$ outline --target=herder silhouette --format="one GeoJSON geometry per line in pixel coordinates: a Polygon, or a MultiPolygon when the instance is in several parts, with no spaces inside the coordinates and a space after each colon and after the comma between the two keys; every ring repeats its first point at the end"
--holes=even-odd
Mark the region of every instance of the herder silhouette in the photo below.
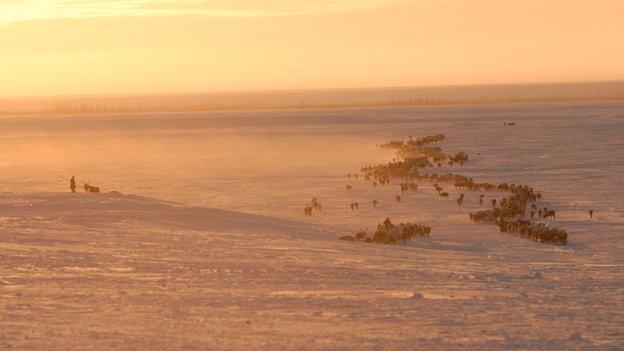
{"type": "Polygon", "coordinates": [[[70,188],[72,193],[76,193],[76,184],[74,176],[72,176],[70,180],[70,188]]]}

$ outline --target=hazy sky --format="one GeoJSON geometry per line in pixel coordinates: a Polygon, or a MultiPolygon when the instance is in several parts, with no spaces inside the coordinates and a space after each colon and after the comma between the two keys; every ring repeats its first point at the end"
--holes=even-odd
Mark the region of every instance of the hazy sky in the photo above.
{"type": "Polygon", "coordinates": [[[220,0],[0,0],[0,96],[226,91],[239,90],[397,86],[624,79],[624,0],[220,0]]]}

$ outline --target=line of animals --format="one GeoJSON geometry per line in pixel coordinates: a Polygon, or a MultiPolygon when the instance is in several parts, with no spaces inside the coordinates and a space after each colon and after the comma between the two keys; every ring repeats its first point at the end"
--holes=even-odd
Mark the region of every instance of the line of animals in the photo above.
{"type": "MultiPolygon", "coordinates": [[[[391,179],[399,179],[405,181],[400,184],[401,194],[406,192],[405,180],[425,180],[432,181],[437,194],[443,199],[449,199],[450,196],[439,183],[451,183],[455,188],[476,191],[497,191],[510,193],[508,197],[504,197],[499,201],[491,199],[492,209],[469,214],[470,219],[476,222],[485,222],[497,224],[502,232],[515,234],[542,242],[565,244],[567,240],[567,232],[562,228],[549,228],[542,222],[537,223],[532,220],[556,219],[555,211],[546,207],[538,206],[541,202],[542,195],[529,186],[504,183],[498,184],[476,182],[471,178],[458,174],[441,174],[420,172],[425,168],[431,168],[446,160],[451,167],[455,162],[461,165],[469,159],[468,155],[462,152],[452,155],[444,153],[440,147],[425,146],[429,143],[439,143],[446,137],[442,134],[414,139],[411,137],[407,142],[395,141],[379,145],[379,147],[397,149],[397,157],[390,163],[374,166],[365,166],[360,169],[365,179],[381,185],[390,184],[391,179]],[[530,204],[530,209],[527,213],[530,204]]],[[[459,206],[463,206],[466,196],[461,192],[456,201],[459,206]]],[[[483,207],[485,194],[480,194],[478,200],[479,205],[483,207]]],[[[589,209],[589,218],[593,219],[594,211],[589,209]]],[[[401,201],[398,194],[396,200],[401,201]]]]}
{"type": "Polygon", "coordinates": [[[416,192],[418,189],[418,184],[414,182],[411,182],[407,183],[400,183],[400,190],[403,195],[403,193],[412,192],[416,192]]]}
{"type": "MultiPolygon", "coordinates": [[[[449,199],[451,195],[439,184],[450,183],[457,189],[476,191],[497,191],[511,193],[499,200],[495,198],[491,199],[492,209],[469,213],[470,220],[474,222],[492,223],[498,226],[501,232],[514,234],[545,243],[566,244],[568,235],[564,228],[549,228],[543,221],[556,218],[556,211],[540,205],[543,195],[529,186],[504,183],[498,184],[479,182],[460,174],[446,173],[448,174],[427,173],[420,171],[425,168],[440,167],[442,161],[448,161],[449,167],[456,163],[462,165],[470,158],[466,153],[460,152],[453,155],[444,153],[441,148],[426,146],[430,143],[438,143],[446,139],[443,134],[412,139],[411,135],[407,142],[393,141],[378,146],[384,148],[393,148],[398,150],[397,155],[390,163],[376,166],[365,166],[360,169],[366,181],[372,181],[374,186],[389,185],[393,179],[404,180],[399,184],[400,194],[395,195],[395,202],[399,203],[402,199],[401,194],[417,191],[418,185],[414,180],[426,180],[431,181],[436,192],[442,199],[449,199]]],[[[465,194],[460,193],[455,202],[461,207],[465,201],[465,194]]],[[[483,207],[485,194],[480,194],[477,199],[479,206],[483,207]]],[[[350,204],[351,211],[359,209],[359,203],[354,202],[350,204]]],[[[347,178],[358,178],[358,173],[352,174],[348,173],[347,178]]],[[[353,240],[357,242],[362,234],[356,233],[353,240]]],[[[353,185],[346,185],[346,191],[353,191],[353,185]]],[[[589,209],[589,218],[593,218],[594,211],[589,209]]],[[[373,199],[373,208],[377,207],[378,201],[373,199]]],[[[376,240],[383,241],[380,234],[376,240]]],[[[350,240],[348,235],[341,240],[350,240]]]]}
{"type": "Polygon", "coordinates": [[[525,185],[517,185],[512,184],[510,187],[511,195],[503,198],[497,203],[496,199],[492,199],[492,209],[480,211],[476,213],[469,213],[470,221],[477,222],[490,223],[498,226],[501,232],[515,234],[545,243],[566,244],[568,235],[565,229],[557,227],[553,228],[549,228],[542,222],[532,222],[536,214],[542,219],[545,220],[550,218],[555,219],[556,215],[555,211],[544,207],[538,209],[537,205],[541,197],[532,188],[525,185]],[[527,205],[530,203],[530,219],[525,219],[527,210],[527,205]]]}
{"type": "Polygon", "coordinates": [[[437,134],[437,135],[421,137],[415,139],[410,136],[407,142],[399,141],[392,141],[377,146],[384,148],[390,148],[397,149],[397,157],[393,159],[393,163],[401,160],[408,161],[410,166],[420,168],[432,167],[436,165],[441,168],[442,162],[447,161],[449,166],[453,166],[456,162],[462,165],[470,158],[467,154],[461,151],[453,155],[444,153],[440,147],[435,147],[427,146],[427,144],[440,143],[446,139],[445,134],[437,134]]]}
{"type": "Polygon", "coordinates": [[[377,228],[371,237],[363,230],[352,235],[345,235],[340,237],[339,240],[358,242],[373,243],[391,244],[395,245],[399,243],[405,244],[409,240],[417,236],[424,237],[429,237],[431,230],[429,226],[420,224],[406,223],[401,223],[397,225],[392,224],[391,220],[387,217],[383,223],[378,224],[377,228]]]}

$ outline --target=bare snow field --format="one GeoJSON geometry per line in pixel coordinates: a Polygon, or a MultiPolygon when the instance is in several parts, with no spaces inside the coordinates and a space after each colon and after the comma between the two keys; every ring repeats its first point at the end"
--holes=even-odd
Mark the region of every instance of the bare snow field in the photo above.
{"type": "Polygon", "coordinates": [[[533,350],[624,350],[624,102],[587,102],[456,107],[223,112],[219,113],[0,117],[0,349],[64,349],[339,350],[488,349],[533,350]],[[557,219],[549,225],[563,226],[570,232],[567,246],[545,245],[499,232],[494,226],[469,223],[468,212],[478,209],[477,192],[468,192],[462,209],[452,200],[459,193],[450,187],[451,200],[440,200],[426,181],[399,204],[392,202],[399,185],[378,188],[361,179],[345,178],[363,165],[388,162],[394,154],[375,145],[389,140],[438,133],[446,133],[445,150],[468,152],[470,159],[463,168],[450,169],[482,181],[528,183],[543,192],[548,207],[557,210],[557,219]],[[417,238],[403,246],[341,242],[336,237],[373,227],[387,216],[393,220],[425,223],[432,227],[431,238],[417,238]],[[70,194],[59,175],[89,181],[103,189],[103,194],[70,194]],[[303,208],[313,195],[320,198],[324,211],[304,218],[303,208]],[[349,210],[352,201],[360,202],[360,211],[349,210]],[[505,120],[518,122],[514,127],[504,126],[505,120]],[[593,221],[588,219],[589,208],[596,212],[593,221]],[[381,203],[375,210],[371,205],[374,198],[381,203]]]}

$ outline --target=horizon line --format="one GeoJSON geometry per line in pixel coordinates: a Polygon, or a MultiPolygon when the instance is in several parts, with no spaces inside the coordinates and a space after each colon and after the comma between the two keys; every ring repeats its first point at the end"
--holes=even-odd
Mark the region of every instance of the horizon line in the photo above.
{"type": "Polygon", "coordinates": [[[624,83],[624,78],[616,78],[618,79],[600,80],[582,80],[560,81],[538,81],[524,82],[502,83],[476,83],[454,84],[426,85],[384,86],[347,87],[335,88],[320,88],[266,89],[232,90],[194,91],[162,92],[142,93],[141,92],[133,93],[108,94],[104,93],[88,94],[45,95],[29,95],[7,96],[0,96],[0,101],[13,100],[35,100],[58,99],[102,98],[146,97],[154,97],[185,96],[250,94],[267,93],[311,92],[348,91],[390,89],[420,89],[443,88],[451,88],[492,87],[500,86],[501,87],[539,85],[543,86],[554,85],[593,84],[603,84],[624,83]]]}

